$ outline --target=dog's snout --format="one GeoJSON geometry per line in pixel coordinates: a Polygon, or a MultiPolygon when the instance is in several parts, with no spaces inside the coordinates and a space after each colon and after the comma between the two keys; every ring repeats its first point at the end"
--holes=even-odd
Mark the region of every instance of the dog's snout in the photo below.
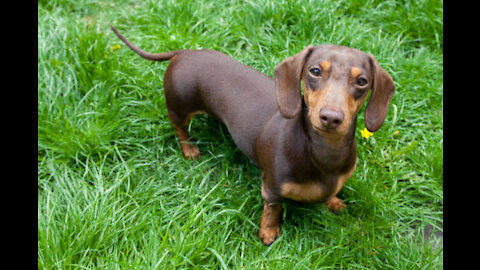
{"type": "Polygon", "coordinates": [[[328,108],[325,108],[320,111],[320,120],[323,125],[327,128],[331,129],[333,128],[337,128],[344,120],[344,114],[341,112],[337,110],[333,110],[328,108]]]}

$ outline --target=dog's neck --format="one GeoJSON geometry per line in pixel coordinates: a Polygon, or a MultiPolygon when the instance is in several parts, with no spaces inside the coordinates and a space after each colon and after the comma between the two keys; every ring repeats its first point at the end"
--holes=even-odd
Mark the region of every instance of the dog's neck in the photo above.
{"type": "Polygon", "coordinates": [[[320,170],[336,170],[344,168],[345,162],[354,154],[356,157],[355,133],[357,116],[355,116],[350,125],[346,134],[342,136],[337,134],[321,134],[314,130],[308,115],[308,108],[305,106],[302,111],[299,121],[302,123],[302,127],[305,132],[306,150],[309,154],[314,165],[320,170]]]}

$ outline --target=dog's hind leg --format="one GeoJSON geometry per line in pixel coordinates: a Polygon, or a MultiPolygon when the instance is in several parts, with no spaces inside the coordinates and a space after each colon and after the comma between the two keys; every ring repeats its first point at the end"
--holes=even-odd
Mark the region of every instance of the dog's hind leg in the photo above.
{"type": "Polygon", "coordinates": [[[177,114],[168,109],[168,115],[172,123],[178,137],[183,154],[185,158],[191,160],[195,160],[199,159],[201,155],[199,149],[193,144],[187,129],[188,124],[192,116],[196,114],[201,113],[201,111],[194,112],[187,115],[183,120],[178,118],[177,114]]]}

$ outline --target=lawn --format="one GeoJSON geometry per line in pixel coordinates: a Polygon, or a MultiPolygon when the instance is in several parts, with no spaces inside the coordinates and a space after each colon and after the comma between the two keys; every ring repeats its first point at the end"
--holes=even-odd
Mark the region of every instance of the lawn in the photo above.
{"type": "Polygon", "coordinates": [[[38,265],[40,269],[411,269],[443,269],[443,247],[429,238],[424,229],[428,224],[438,231],[443,231],[443,2],[426,0],[384,1],[272,1],[237,0],[197,1],[128,1],[51,0],[38,2],[38,265]],[[331,213],[324,204],[304,204],[285,201],[281,237],[269,248],[263,245],[257,235],[263,208],[260,171],[237,149],[225,127],[215,120],[204,115],[194,116],[189,128],[203,155],[199,161],[191,162],[183,159],[178,140],[167,116],[163,91],[163,76],[168,64],[143,60],[127,48],[110,29],[111,24],[139,47],[151,52],[164,52],[176,49],[216,49],[270,76],[282,60],[299,52],[308,45],[329,43],[348,46],[373,54],[394,79],[396,90],[384,126],[369,139],[362,138],[360,132],[364,127],[364,108],[360,111],[357,128],[358,158],[356,171],[338,195],[349,205],[339,214],[331,213]]]}

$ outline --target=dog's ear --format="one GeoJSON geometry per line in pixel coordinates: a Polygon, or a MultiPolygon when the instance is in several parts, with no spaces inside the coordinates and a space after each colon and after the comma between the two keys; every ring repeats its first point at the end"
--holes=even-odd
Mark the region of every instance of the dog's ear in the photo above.
{"type": "Polygon", "coordinates": [[[278,65],[275,68],[275,85],[277,102],[280,113],[286,118],[293,118],[300,112],[301,106],[301,79],[303,66],[307,57],[308,57],[315,46],[309,45],[299,53],[284,60],[278,65]]]}
{"type": "Polygon", "coordinates": [[[365,124],[367,129],[372,132],[376,131],[381,127],[384,122],[388,109],[391,100],[395,89],[395,86],[392,77],[381,67],[376,59],[371,55],[369,55],[373,72],[372,93],[367,105],[365,112],[365,124]]]}

